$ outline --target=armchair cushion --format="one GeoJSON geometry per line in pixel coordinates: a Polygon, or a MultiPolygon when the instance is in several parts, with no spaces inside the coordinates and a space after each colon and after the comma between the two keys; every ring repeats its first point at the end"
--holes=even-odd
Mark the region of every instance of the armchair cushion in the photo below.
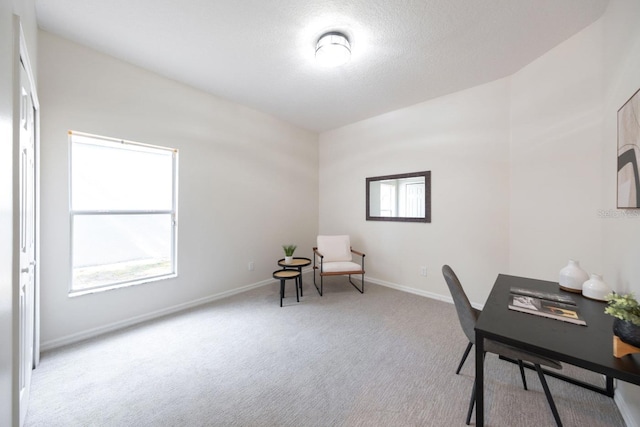
{"type": "Polygon", "coordinates": [[[323,255],[325,263],[336,262],[348,262],[352,261],[352,256],[351,252],[350,239],[348,235],[334,235],[330,236],[317,236],[317,242],[318,252],[323,255]]]}
{"type": "Polygon", "coordinates": [[[342,273],[351,272],[355,274],[359,274],[362,270],[362,266],[354,262],[339,261],[335,262],[323,263],[323,274],[330,273],[342,273]]]}

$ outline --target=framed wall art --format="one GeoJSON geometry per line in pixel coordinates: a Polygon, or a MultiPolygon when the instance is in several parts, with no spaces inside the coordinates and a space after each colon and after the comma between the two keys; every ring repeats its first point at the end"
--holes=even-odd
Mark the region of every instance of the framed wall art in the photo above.
{"type": "Polygon", "coordinates": [[[640,88],[631,97],[618,111],[617,119],[618,123],[617,180],[617,208],[640,208],[640,175],[639,171],[640,161],[640,88]]]}

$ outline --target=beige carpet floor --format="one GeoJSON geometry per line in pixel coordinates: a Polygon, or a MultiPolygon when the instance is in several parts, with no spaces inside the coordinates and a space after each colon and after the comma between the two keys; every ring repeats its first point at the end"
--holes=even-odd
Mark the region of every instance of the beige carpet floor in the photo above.
{"type": "MultiPolygon", "coordinates": [[[[284,308],[280,308],[276,283],[180,313],[42,354],[41,366],[34,371],[31,398],[26,426],[65,426],[452,426],[463,426],[473,381],[474,358],[472,353],[459,376],[454,371],[467,343],[451,304],[369,284],[362,296],[341,276],[325,282],[324,298],[317,295],[309,276],[305,275],[305,295],[298,304],[289,284],[284,308]]],[[[529,392],[522,389],[517,366],[488,355],[486,361],[486,426],[555,426],[535,371],[527,371],[529,392]]],[[[614,400],[548,377],[549,385],[565,427],[625,426],[614,400]]],[[[566,365],[564,372],[603,386],[603,377],[566,365]]]]}

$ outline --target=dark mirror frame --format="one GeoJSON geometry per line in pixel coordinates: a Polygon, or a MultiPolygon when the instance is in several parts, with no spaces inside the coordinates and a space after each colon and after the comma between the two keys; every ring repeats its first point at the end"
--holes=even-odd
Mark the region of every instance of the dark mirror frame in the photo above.
{"type": "Polygon", "coordinates": [[[431,186],[430,171],[419,172],[391,175],[366,178],[366,220],[371,221],[383,221],[406,222],[418,222],[431,223],[431,186]],[[425,201],[424,205],[425,207],[424,218],[420,217],[396,217],[374,216],[370,215],[370,183],[373,181],[381,181],[393,179],[411,178],[413,177],[424,177],[425,183],[425,201]]]}

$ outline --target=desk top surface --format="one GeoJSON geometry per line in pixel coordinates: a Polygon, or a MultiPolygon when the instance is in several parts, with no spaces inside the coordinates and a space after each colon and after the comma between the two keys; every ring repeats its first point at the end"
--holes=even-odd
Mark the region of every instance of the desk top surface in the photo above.
{"type": "Polygon", "coordinates": [[[640,354],[628,355],[618,359],[613,356],[613,317],[603,313],[607,303],[587,299],[578,294],[566,292],[559,289],[559,283],[500,274],[497,278],[476,325],[476,331],[489,338],[509,344],[574,365],[640,385],[640,354]],[[508,300],[511,286],[569,295],[576,301],[579,312],[586,320],[588,326],[583,326],[515,311],[508,309],[508,300]]]}

